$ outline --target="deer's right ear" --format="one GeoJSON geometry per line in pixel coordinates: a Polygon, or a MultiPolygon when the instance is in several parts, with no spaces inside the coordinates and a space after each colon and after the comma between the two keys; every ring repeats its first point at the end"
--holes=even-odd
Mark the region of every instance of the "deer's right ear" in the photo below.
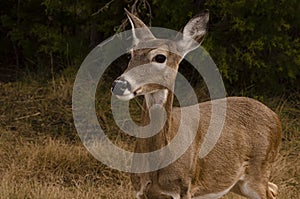
{"type": "Polygon", "coordinates": [[[179,46],[180,50],[184,55],[198,47],[202,42],[207,31],[207,26],[209,19],[209,12],[210,11],[206,10],[205,11],[191,19],[186,25],[183,30],[183,37],[179,42],[179,46]]]}
{"type": "Polygon", "coordinates": [[[148,27],[137,17],[129,12],[126,8],[125,11],[132,27],[132,31],[134,43],[136,44],[141,40],[146,40],[153,39],[155,38],[148,27]]]}

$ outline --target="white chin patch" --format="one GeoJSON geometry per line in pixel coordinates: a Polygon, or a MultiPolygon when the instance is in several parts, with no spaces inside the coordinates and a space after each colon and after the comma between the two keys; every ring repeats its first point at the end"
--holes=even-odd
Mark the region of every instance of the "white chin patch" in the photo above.
{"type": "Polygon", "coordinates": [[[134,98],[136,96],[132,93],[130,93],[126,95],[115,95],[117,98],[123,101],[127,101],[134,98]]]}
{"type": "Polygon", "coordinates": [[[125,89],[123,93],[123,95],[130,95],[132,93],[127,89],[125,89]]]}

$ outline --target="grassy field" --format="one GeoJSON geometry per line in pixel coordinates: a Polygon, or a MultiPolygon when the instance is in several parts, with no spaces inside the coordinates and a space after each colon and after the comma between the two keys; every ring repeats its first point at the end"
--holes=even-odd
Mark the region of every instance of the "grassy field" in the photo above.
{"type": "MultiPolygon", "coordinates": [[[[61,76],[50,82],[45,82],[30,80],[11,83],[0,83],[0,198],[6,199],[25,198],[96,198],[134,198],[134,193],[129,178],[129,174],[113,170],[94,159],[84,147],[78,137],[72,121],[71,100],[73,78],[69,78],[61,76]]],[[[270,107],[279,114],[283,125],[283,142],[279,157],[272,172],[272,181],[279,185],[279,198],[300,198],[300,104],[299,93],[294,95],[279,97],[272,99],[264,99],[264,103],[270,107]]],[[[118,136],[112,136],[118,134],[118,130],[113,127],[108,128],[111,137],[121,143],[125,140],[118,136]]],[[[110,123],[109,113],[99,114],[104,122],[110,123]]],[[[233,193],[224,198],[240,198],[233,193]]]]}

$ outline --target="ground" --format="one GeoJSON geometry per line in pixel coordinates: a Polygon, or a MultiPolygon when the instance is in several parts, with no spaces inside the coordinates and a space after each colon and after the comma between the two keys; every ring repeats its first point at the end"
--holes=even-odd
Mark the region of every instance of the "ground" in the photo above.
{"type": "MultiPolygon", "coordinates": [[[[0,83],[0,198],[74,198],[108,198],[135,198],[128,174],[111,169],[97,161],[86,149],[80,141],[73,124],[71,106],[72,83],[74,78],[59,77],[52,81],[44,82],[29,80],[24,80],[12,83],[0,83]]],[[[263,99],[264,103],[277,112],[281,119],[283,126],[283,140],[279,157],[272,169],[271,180],[279,186],[279,199],[292,198],[300,198],[300,125],[299,94],[276,97],[272,99],[263,99]]],[[[114,128],[106,127],[111,133],[110,137],[125,148],[131,148],[134,143],[128,142],[124,143],[124,138],[112,135],[118,131],[114,128]]],[[[102,122],[110,124],[109,113],[99,114],[102,122]]],[[[240,198],[232,193],[223,198],[240,198]]]]}

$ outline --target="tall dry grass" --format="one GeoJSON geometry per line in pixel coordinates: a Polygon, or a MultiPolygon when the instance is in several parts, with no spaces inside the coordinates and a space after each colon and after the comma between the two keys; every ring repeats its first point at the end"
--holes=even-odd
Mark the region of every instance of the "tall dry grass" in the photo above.
{"type": "MultiPolygon", "coordinates": [[[[113,170],[99,162],[91,156],[81,143],[73,124],[71,106],[71,99],[73,79],[64,76],[56,78],[53,82],[45,82],[30,80],[12,83],[0,84],[0,198],[90,198],[135,198],[129,179],[129,174],[113,170]]],[[[279,185],[279,198],[300,198],[300,136],[299,131],[300,125],[299,96],[295,95],[289,98],[277,98],[264,101],[268,105],[280,115],[283,125],[283,142],[279,157],[272,171],[272,181],[279,185]]],[[[109,110],[105,108],[108,99],[100,99],[99,104],[103,105],[98,116],[100,121],[110,125],[106,128],[109,133],[109,137],[121,146],[131,148],[133,141],[121,136],[111,120],[109,110]]],[[[137,114],[134,107],[140,106],[138,102],[133,102],[133,113],[137,114]]],[[[240,198],[232,193],[223,198],[240,198]]]]}

